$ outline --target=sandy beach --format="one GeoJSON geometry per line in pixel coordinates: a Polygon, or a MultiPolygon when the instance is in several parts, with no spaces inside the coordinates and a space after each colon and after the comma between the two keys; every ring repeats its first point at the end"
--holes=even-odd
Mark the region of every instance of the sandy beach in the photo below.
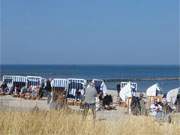
{"type": "MultiPolygon", "coordinates": [[[[39,100],[27,100],[25,99],[12,97],[11,95],[6,95],[4,96],[0,96],[0,111],[33,111],[34,108],[37,107],[38,107],[39,110],[47,111],[51,110],[49,108],[49,105],[47,103],[47,99],[45,96],[43,99],[39,100]]],[[[97,111],[97,119],[104,120],[111,120],[122,119],[126,118],[125,116],[127,109],[118,107],[115,102],[116,102],[116,91],[108,90],[108,92],[106,93],[113,95],[114,101],[114,105],[116,106],[116,110],[109,110],[97,111]]],[[[79,111],[81,111],[79,106],[69,106],[72,110],[79,111]]]]}

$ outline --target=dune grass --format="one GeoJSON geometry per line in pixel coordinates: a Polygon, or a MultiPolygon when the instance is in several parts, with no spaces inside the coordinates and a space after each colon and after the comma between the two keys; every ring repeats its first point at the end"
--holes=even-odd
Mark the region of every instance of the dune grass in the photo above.
{"type": "Polygon", "coordinates": [[[79,113],[67,111],[54,111],[44,112],[38,111],[40,112],[0,112],[0,135],[178,135],[180,132],[180,125],[176,124],[171,124],[165,123],[161,124],[148,117],[139,116],[132,116],[128,117],[125,121],[118,120],[114,121],[106,120],[96,120],[94,124],[91,115],[85,120],[82,120],[82,115],[79,113]]]}

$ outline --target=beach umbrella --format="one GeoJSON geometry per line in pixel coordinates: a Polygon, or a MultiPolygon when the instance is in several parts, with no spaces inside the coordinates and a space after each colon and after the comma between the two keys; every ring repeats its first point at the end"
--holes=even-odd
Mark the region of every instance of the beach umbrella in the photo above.
{"type": "Polygon", "coordinates": [[[161,90],[158,84],[158,83],[155,84],[149,87],[146,91],[146,96],[156,96],[158,90],[159,92],[161,90]]]}
{"type": "Polygon", "coordinates": [[[178,88],[177,88],[170,90],[167,94],[166,98],[167,102],[171,102],[171,103],[175,104],[175,103],[177,99],[178,92],[180,91],[180,87],[178,88]]]}
{"type": "Polygon", "coordinates": [[[131,83],[129,82],[121,89],[120,94],[120,96],[123,101],[126,101],[127,98],[132,97],[132,90],[131,83]]]}

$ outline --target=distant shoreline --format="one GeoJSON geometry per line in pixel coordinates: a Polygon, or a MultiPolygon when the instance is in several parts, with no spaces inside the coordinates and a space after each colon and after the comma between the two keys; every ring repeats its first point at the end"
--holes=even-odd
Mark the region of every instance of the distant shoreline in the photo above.
{"type": "Polygon", "coordinates": [[[118,79],[104,79],[104,81],[109,82],[114,82],[121,81],[119,82],[124,81],[157,81],[172,80],[180,80],[180,77],[157,77],[153,78],[130,78],[124,79],[126,78],[118,79]]]}
{"type": "Polygon", "coordinates": [[[141,66],[146,67],[160,67],[158,66],[162,67],[160,66],[165,67],[172,67],[172,66],[176,67],[180,67],[180,64],[0,64],[0,68],[2,66],[118,66],[127,67],[125,66],[131,67],[129,66],[138,67],[143,67],[141,66]]]}

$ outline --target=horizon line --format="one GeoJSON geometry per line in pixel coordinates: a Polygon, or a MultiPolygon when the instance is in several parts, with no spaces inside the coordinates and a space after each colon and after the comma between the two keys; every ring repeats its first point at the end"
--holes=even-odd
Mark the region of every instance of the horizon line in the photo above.
{"type": "Polygon", "coordinates": [[[0,66],[180,66],[180,64],[0,64],[0,66]]]}

